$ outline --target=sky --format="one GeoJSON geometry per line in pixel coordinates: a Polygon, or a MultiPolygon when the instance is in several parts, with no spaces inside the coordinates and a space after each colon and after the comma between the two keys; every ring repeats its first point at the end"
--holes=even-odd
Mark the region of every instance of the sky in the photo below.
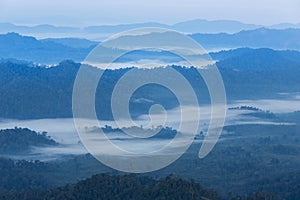
{"type": "Polygon", "coordinates": [[[195,19],[220,20],[223,19],[240,21],[246,23],[251,23],[265,25],[271,25],[285,22],[292,23],[300,23],[300,0],[183,0],[110,0],[50,0],[0,0],[0,22],[6,22],[25,25],[48,24],[63,26],[82,26],[106,24],[111,24],[130,23],[154,21],[168,24],[172,24],[183,21],[195,19]]]}

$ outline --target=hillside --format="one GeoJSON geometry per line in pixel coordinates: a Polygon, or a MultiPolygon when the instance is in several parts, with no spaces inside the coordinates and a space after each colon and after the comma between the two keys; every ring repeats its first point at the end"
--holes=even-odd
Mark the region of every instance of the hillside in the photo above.
{"type": "Polygon", "coordinates": [[[243,47],[258,48],[286,49],[291,49],[300,50],[300,43],[298,39],[300,36],[300,29],[287,29],[281,30],[262,28],[252,30],[246,30],[242,31],[232,34],[224,33],[210,34],[206,34],[198,33],[190,35],[190,36],[205,48],[208,49],[233,48],[243,47]]]}
{"type": "Polygon", "coordinates": [[[31,147],[36,146],[34,147],[41,146],[50,146],[57,145],[57,143],[52,139],[46,135],[46,132],[40,133],[30,130],[26,128],[13,128],[15,129],[10,129],[0,130],[0,154],[6,154],[21,153],[23,154],[29,151],[30,151],[31,147]]]}
{"type": "MultiPolygon", "coordinates": [[[[7,61],[0,62],[0,97],[2,104],[0,104],[0,117],[21,119],[44,118],[72,117],[72,96],[73,84],[80,64],[70,61],[64,61],[54,67],[48,68],[20,62],[18,63],[7,61]]],[[[217,65],[223,78],[227,94],[228,101],[243,99],[273,98],[278,97],[278,93],[287,92],[298,92],[300,87],[299,79],[300,69],[300,53],[296,51],[276,51],[269,49],[239,49],[212,55],[220,58],[217,65]]],[[[179,104],[173,93],[163,87],[156,85],[149,85],[141,88],[135,93],[130,101],[132,114],[135,117],[148,112],[149,107],[155,103],[159,103],[165,106],[167,110],[175,107],[179,104]]],[[[101,114],[101,119],[111,119],[110,103],[110,99],[114,86],[117,82],[130,68],[125,69],[107,70],[103,75],[96,93],[96,100],[97,112],[101,114]]],[[[195,68],[189,68],[174,66],[172,67],[188,79],[198,95],[200,102],[207,103],[209,98],[205,84],[197,72],[195,68]]],[[[160,74],[163,68],[157,68],[155,69],[148,69],[155,73],[160,74]]],[[[95,74],[99,74],[101,71],[93,67],[95,74]]]]}
{"type": "MultiPolygon", "coordinates": [[[[55,64],[66,59],[70,59],[79,62],[83,61],[91,51],[98,43],[98,42],[77,38],[51,38],[39,40],[30,36],[23,36],[17,33],[9,33],[5,34],[0,34],[0,42],[1,46],[0,53],[0,59],[15,59],[44,64],[55,64]]],[[[300,29],[287,29],[281,30],[261,28],[260,29],[250,30],[238,32],[233,34],[223,33],[209,34],[199,33],[188,35],[196,41],[208,51],[219,49],[236,48],[242,48],[246,47],[253,48],[265,48],[280,49],[284,50],[289,49],[296,50],[300,50],[300,44],[299,40],[300,34],[300,29]]],[[[133,56],[140,56],[143,58],[151,58],[158,55],[157,53],[149,52],[146,54],[142,51],[133,56]]],[[[141,44],[148,39],[144,37],[152,37],[152,35],[146,36],[139,36],[141,44]]],[[[170,58],[170,53],[166,52],[162,55],[164,57],[170,58]]],[[[103,53],[109,54],[112,49],[104,49],[103,53]]],[[[90,27],[92,32],[96,31],[100,27],[90,27]]],[[[131,38],[125,38],[125,41],[131,41],[131,38]]],[[[138,40],[136,35],[133,41],[138,40]]],[[[121,44],[125,44],[123,40],[121,44]]],[[[244,52],[248,51],[244,48],[244,52]]],[[[117,39],[123,39],[121,37],[117,39]]],[[[117,49],[119,51],[123,50],[117,49]]],[[[221,57],[216,57],[217,59],[221,57]]]]}
{"type": "Polygon", "coordinates": [[[36,38],[28,36],[22,36],[16,33],[9,33],[0,35],[0,42],[1,46],[0,53],[0,58],[7,59],[11,59],[11,58],[29,61],[46,64],[52,64],[57,63],[65,59],[72,59],[76,61],[82,61],[91,50],[93,46],[89,47],[83,46],[85,47],[79,46],[73,47],[67,44],[67,41],[47,40],[37,40],[36,38]]]}
{"type": "Polygon", "coordinates": [[[198,184],[193,181],[187,181],[180,178],[169,176],[158,181],[150,178],[132,175],[124,175],[112,176],[105,174],[98,174],[100,175],[95,175],[88,179],[79,182],[75,184],[69,185],[62,187],[45,190],[36,190],[20,192],[10,193],[5,194],[5,193],[0,194],[3,199],[28,199],[32,200],[37,199],[91,199],[104,199],[108,200],[110,199],[114,200],[151,199],[221,199],[217,193],[211,190],[204,189],[198,184]]]}

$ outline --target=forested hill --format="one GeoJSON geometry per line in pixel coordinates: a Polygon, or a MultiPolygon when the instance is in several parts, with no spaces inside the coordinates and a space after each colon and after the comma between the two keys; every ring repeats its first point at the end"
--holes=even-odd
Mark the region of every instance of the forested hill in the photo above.
{"type": "Polygon", "coordinates": [[[38,133],[34,131],[30,130],[26,128],[17,128],[17,127],[13,129],[8,129],[0,130],[0,154],[24,153],[25,153],[29,151],[31,147],[36,146],[51,146],[59,144],[57,143],[52,139],[48,136],[46,132],[38,133]]]}
{"type": "Polygon", "coordinates": [[[187,181],[180,178],[169,176],[158,181],[150,178],[132,175],[124,175],[112,176],[105,174],[100,174],[74,184],[62,187],[44,190],[32,190],[22,192],[0,193],[1,199],[22,199],[27,200],[54,199],[56,200],[63,199],[73,200],[78,199],[89,199],[94,200],[98,199],[115,200],[129,200],[138,199],[140,200],[157,199],[221,199],[217,193],[211,190],[204,189],[198,184],[193,181],[187,181]]]}
{"type": "Polygon", "coordinates": [[[258,49],[242,48],[226,51],[222,51],[215,53],[210,54],[213,59],[218,60],[217,65],[221,68],[234,68],[239,70],[254,71],[252,70],[259,71],[269,71],[271,74],[273,70],[284,69],[288,70],[292,68],[293,69],[299,69],[300,65],[300,52],[296,51],[286,50],[288,51],[277,51],[270,49],[264,48],[258,49]]]}
{"type": "MultiPolygon", "coordinates": [[[[21,119],[44,118],[72,117],[72,98],[73,84],[80,64],[68,60],[62,62],[56,66],[50,68],[37,66],[20,62],[19,63],[7,61],[0,62],[0,118],[17,118],[21,119]]],[[[299,80],[300,68],[300,53],[296,51],[276,51],[269,49],[238,49],[213,55],[219,58],[217,65],[223,78],[228,100],[268,98],[277,97],[276,95],[281,92],[299,92],[300,84],[299,80]]],[[[148,108],[155,103],[160,103],[168,109],[173,108],[179,104],[170,91],[157,86],[145,87],[134,95],[130,101],[134,108],[133,115],[137,116],[141,114],[148,113],[148,108]]],[[[101,112],[102,119],[111,119],[110,102],[111,93],[116,83],[130,68],[125,68],[116,70],[107,70],[104,74],[100,82],[96,95],[96,101],[97,111],[101,112]]],[[[200,76],[197,72],[195,68],[189,68],[172,66],[178,71],[186,77],[194,88],[197,94],[203,98],[206,98],[206,88],[200,76]]],[[[160,75],[162,68],[149,69],[160,75]]],[[[99,70],[94,67],[95,73],[99,70]]]]}
{"type": "Polygon", "coordinates": [[[199,184],[192,180],[189,181],[170,175],[164,178],[157,180],[148,177],[129,174],[130,175],[117,175],[99,174],[85,180],[79,181],[78,183],[50,189],[36,189],[21,191],[14,191],[10,192],[0,191],[0,197],[4,200],[17,200],[21,199],[26,200],[38,200],[45,199],[62,200],[60,199],[69,200],[75,200],[79,199],[92,200],[102,199],[109,200],[157,200],[170,199],[179,200],[183,199],[188,200],[221,200],[225,199],[234,200],[244,199],[249,200],[263,200],[272,198],[272,194],[263,193],[258,192],[252,195],[235,196],[230,194],[226,198],[221,196],[213,190],[209,189],[205,189],[199,184]]]}

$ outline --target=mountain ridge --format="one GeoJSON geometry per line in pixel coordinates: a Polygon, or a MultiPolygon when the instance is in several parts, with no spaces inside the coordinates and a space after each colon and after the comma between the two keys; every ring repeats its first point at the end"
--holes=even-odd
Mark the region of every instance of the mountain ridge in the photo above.
{"type": "MultiPolygon", "coordinates": [[[[300,28],[300,23],[297,24],[287,23],[276,24],[268,26],[256,24],[251,24],[233,20],[214,20],[196,19],[188,20],[172,24],[167,24],[156,22],[127,23],[121,24],[95,25],[91,25],[83,27],[67,26],[58,26],[47,24],[42,24],[30,26],[22,25],[18,25],[11,23],[0,23],[0,33],[14,32],[18,32],[22,34],[30,34],[34,36],[41,36],[42,38],[46,38],[45,35],[50,35],[50,37],[58,37],[66,34],[75,36],[79,37],[84,35],[88,35],[93,33],[110,35],[116,33],[124,31],[129,29],[147,27],[153,27],[173,29],[177,31],[189,33],[218,33],[222,32],[229,33],[235,33],[244,30],[251,30],[263,27],[268,28],[278,29],[295,28],[300,28]]],[[[95,39],[91,34],[88,39],[95,39]]]]}
{"type": "MultiPolygon", "coordinates": [[[[98,42],[85,39],[75,38],[51,38],[39,40],[31,36],[23,36],[17,33],[8,33],[6,34],[0,34],[0,43],[2,47],[0,50],[0,59],[15,59],[44,64],[55,64],[66,59],[70,59],[79,62],[83,61],[90,52],[98,44],[98,42]]],[[[254,30],[243,31],[233,34],[220,33],[218,34],[193,34],[188,36],[192,38],[207,50],[208,52],[214,50],[233,49],[246,47],[253,48],[269,48],[279,50],[300,50],[300,29],[294,29],[276,30],[262,28],[254,30]]],[[[109,53],[109,49],[103,49],[105,53],[109,53]]],[[[143,36],[139,39],[143,42],[143,36]]],[[[129,39],[126,41],[130,41],[130,36],[129,39]]]]}
{"type": "MultiPolygon", "coordinates": [[[[0,75],[0,97],[2,104],[0,104],[0,117],[4,118],[23,119],[52,118],[67,118],[72,116],[72,96],[73,86],[80,63],[75,63],[69,60],[49,68],[29,65],[21,62],[16,64],[9,61],[0,62],[0,69],[2,73],[0,75]],[[22,106],[26,103],[26,107],[22,106]]],[[[227,101],[232,101],[242,99],[272,98],[278,97],[279,93],[283,93],[299,92],[300,53],[295,51],[276,51],[269,49],[247,50],[241,49],[234,52],[229,52],[227,56],[222,55],[224,59],[220,59],[216,64],[222,76],[227,94],[227,101]]],[[[134,109],[131,114],[135,117],[148,113],[150,106],[156,103],[163,105],[167,109],[171,109],[178,106],[178,102],[174,100],[174,95],[168,90],[155,86],[150,86],[136,92],[130,101],[134,109]],[[138,99],[147,99],[147,101],[135,101],[138,99]]],[[[98,114],[101,110],[101,119],[111,119],[111,95],[115,85],[118,81],[130,68],[122,68],[118,69],[105,71],[99,84],[103,87],[98,87],[96,94],[96,105],[98,114]]],[[[199,93],[200,102],[207,103],[206,87],[196,69],[178,66],[171,66],[184,76],[190,83],[198,96],[199,93]]],[[[165,68],[154,68],[152,72],[159,74],[165,68]]],[[[96,68],[92,68],[97,76],[100,71],[96,68]]]]}

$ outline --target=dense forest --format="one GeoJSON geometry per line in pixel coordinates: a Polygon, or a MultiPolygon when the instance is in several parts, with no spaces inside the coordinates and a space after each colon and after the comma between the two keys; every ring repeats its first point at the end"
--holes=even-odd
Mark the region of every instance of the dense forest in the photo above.
{"type": "MultiPolygon", "coordinates": [[[[73,84],[80,64],[67,60],[53,67],[46,67],[10,61],[4,61],[0,62],[0,99],[2,103],[0,105],[0,117],[5,118],[15,118],[22,119],[72,117],[72,98],[73,84]]],[[[269,49],[263,49],[251,50],[239,49],[234,51],[222,52],[213,56],[221,58],[217,63],[223,79],[229,102],[240,99],[280,98],[279,93],[286,92],[298,92],[299,88],[298,74],[300,74],[300,67],[299,53],[292,51],[276,51],[269,49]]],[[[150,106],[154,104],[162,104],[167,110],[178,106],[178,102],[172,92],[164,87],[153,84],[149,84],[138,89],[133,95],[130,100],[130,107],[132,116],[136,117],[142,114],[148,113],[150,106]]],[[[106,70],[103,75],[99,83],[96,94],[96,105],[98,117],[102,119],[112,119],[110,99],[114,86],[121,77],[132,68],[126,68],[115,70],[106,70]]],[[[195,68],[189,68],[176,66],[172,66],[187,79],[195,90],[200,103],[209,103],[209,95],[207,89],[203,80],[195,68]]],[[[151,69],[154,73],[161,74],[163,69],[151,69]]],[[[100,70],[93,68],[96,75],[100,73],[100,70]]]]}
{"type": "Polygon", "coordinates": [[[30,130],[26,128],[19,128],[15,127],[14,129],[8,129],[0,130],[0,154],[10,154],[19,153],[24,154],[29,152],[31,147],[36,146],[51,146],[59,144],[56,142],[48,136],[46,132],[38,133],[34,131],[30,130]]]}
{"type": "MultiPolygon", "coordinates": [[[[122,174],[101,164],[89,154],[73,155],[64,155],[57,159],[45,162],[37,160],[23,160],[33,147],[57,147],[59,144],[48,136],[46,132],[38,132],[24,128],[0,130],[0,199],[204,199],[258,200],[263,199],[286,199],[291,200],[300,199],[300,149],[299,145],[300,111],[289,113],[274,113],[251,106],[239,106],[228,109],[233,112],[248,111],[238,117],[249,117],[260,122],[269,122],[265,124],[240,124],[236,121],[224,127],[222,135],[218,143],[210,154],[203,161],[197,157],[203,134],[197,139],[180,159],[163,169],[143,175],[122,174]],[[201,185],[216,190],[204,189],[201,185]]],[[[50,66],[35,64],[31,62],[9,59],[0,61],[0,118],[25,119],[58,118],[72,118],[72,99],[73,83],[81,64],[70,60],[63,61],[57,65],[50,66]]],[[[300,53],[295,51],[277,51],[269,49],[256,49],[243,48],[233,50],[210,53],[211,57],[217,61],[217,65],[223,78],[229,102],[242,99],[275,99],[284,98],[278,93],[290,93],[299,92],[300,53]]],[[[41,40],[12,33],[6,35],[7,39],[20,43],[24,42],[19,48],[28,47],[27,51],[19,51],[16,56],[27,59],[32,58],[38,61],[52,62],[51,57],[57,59],[72,58],[77,61],[83,59],[85,54],[96,44],[85,41],[80,48],[70,46],[71,41],[41,40]],[[45,52],[40,56],[33,49],[45,52]],[[47,61],[43,59],[47,54],[51,55],[47,61]]],[[[179,103],[171,90],[153,84],[141,87],[131,96],[129,108],[133,117],[148,113],[150,106],[160,103],[166,109],[175,108],[179,103]]],[[[110,100],[114,86],[121,77],[133,67],[121,69],[105,71],[96,91],[96,109],[100,119],[112,120],[110,100]]],[[[209,96],[205,85],[196,68],[179,66],[169,66],[183,75],[190,83],[197,93],[200,103],[209,103],[209,96]]],[[[165,126],[153,139],[172,139],[177,131],[165,126]]],[[[245,31],[236,35],[218,34],[217,36],[231,44],[236,39],[237,44],[245,31]]],[[[107,134],[123,131],[106,125],[103,129],[107,134]]],[[[200,41],[208,39],[212,36],[195,34],[190,36],[200,41]]],[[[11,52],[17,51],[16,47],[6,43],[7,50],[11,52]]],[[[159,75],[165,68],[149,69],[159,75]]],[[[143,127],[128,127],[137,131],[144,131],[143,127]]],[[[91,68],[98,75],[101,69],[91,68]]],[[[145,52],[136,52],[141,58],[145,52]]],[[[289,34],[294,35],[294,31],[290,29],[289,34]]],[[[6,52],[7,57],[14,56],[6,52]]],[[[287,46],[294,46],[290,42],[287,46]]],[[[156,52],[153,57],[158,56],[156,52]]]]}
{"type": "Polygon", "coordinates": [[[45,188],[50,186],[51,176],[46,178],[45,173],[47,170],[50,172],[55,169],[53,165],[38,161],[13,160],[10,159],[0,158],[0,191],[4,191],[21,190],[36,188],[45,188]]]}
{"type": "MultiPolygon", "coordinates": [[[[205,186],[205,188],[214,188],[222,198],[228,197],[229,192],[234,199],[238,195],[244,196],[247,195],[251,197],[257,192],[264,197],[264,195],[272,195],[274,199],[285,199],[292,200],[300,198],[299,190],[300,170],[299,172],[300,158],[299,160],[300,149],[299,144],[300,138],[298,133],[299,129],[299,120],[298,124],[286,125],[256,125],[252,124],[232,125],[225,126],[220,140],[212,152],[204,159],[199,159],[197,155],[200,145],[196,140],[184,155],[171,165],[163,169],[143,175],[158,179],[164,178],[171,174],[188,179],[194,179],[196,183],[205,186]]],[[[42,195],[50,195],[49,188],[56,188],[69,194],[70,184],[75,184],[79,180],[83,180],[95,174],[107,172],[111,174],[119,174],[121,173],[111,169],[100,163],[88,153],[86,155],[66,156],[56,160],[46,162],[3,158],[0,159],[0,191],[3,191],[3,195],[15,195],[28,195],[38,192],[42,195]],[[20,192],[23,190],[31,190],[26,192],[20,192]],[[13,194],[12,191],[20,191],[13,194]]],[[[290,114],[290,117],[286,114],[275,117],[283,117],[287,120],[297,120],[297,112],[290,114]]],[[[107,133],[120,130],[106,126],[107,133]]],[[[26,131],[27,129],[19,129],[26,131]]]]}
{"type": "MultiPolygon", "coordinates": [[[[171,173],[187,179],[193,178],[197,184],[198,183],[206,187],[215,189],[221,197],[226,197],[230,191],[233,197],[239,195],[244,196],[246,195],[251,196],[255,193],[273,195],[274,199],[281,197],[293,200],[299,197],[299,188],[300,172],[298,167],[300,163],[299,156],[300,152],[299,143],[300,139],[299,134],[299,111],[290,113],[276,114],[251,106],[230,107],[230,111],[252,111],[248,115],[263,120],[272,120],[269,122],[294,122],[288,125],[282,124],[274,124],[258,125],[252,124],[226,125],[220,140],[215,148],[204,160],[200,160],[197,156],[199,149],[199,145],[196,141],[184,155],[173,164],[164,169],[147,174],[155,179],[166,177],[171,173]]],[[[43,191],[51,188],[62,187],[68,184],[72,184],[96,174],[107,172],[114,174],[119,173],[101,164],[90,155],[66,156],[56,160],[48,162],[17,160],[22,158],[7,159],[3,158],[0,159],[0,175],[1,179],[0,190],[5,192],[26,190],[43,191]]],[[[47,136],[46,132],[39,133],[25,128],[15,128],[0,131],[2,154],[9,149],[17,155],[21,153],[25,155],[29,151],[23,150],[33,146],[54,146],[58,144],[47,136]]],[[[163,131],[160,139],[168,135],[177,134],[176,130],[167,127],[162,129],[163,131]]],[[[121,129],[111,127],[107,125],[102,128],[107,134],[122,131],[121,129]]],[[[128,129],[144,130],[142,127],[129,127],[128,129]]]]}
{"type": "MultiPolygon", "coordinates": [[[[157,180],[145,176],[129,175],[116,175],[112,176],[107,174],[98,174],[77,183],[60,187],[48,189],[47,190],[41,189],[30,190],[18,192],[14,191],[10,192],[0,192],[0,198],[4,200],[19,200],[17,199],[32,200],[48,199],[59,200],[64,199],[68,200],[83,199],[87,200],[89,199],[94,200],[98,199],[113,200],[136,200],[161,199],[159,200],[168,199],[207,200],[219,200],[223,199],[215,190],[205,189],[193,180],[189,180],[189,181],[170,175],[164,178],[157,180]]],[[[238,196],[234,197],[229,194],[228,198],[232,200],[244,199],[247,200],[264,200],[267,198],[271,199],[272,195],[264,193],[257,193],[252,196],[238,196]]]]}
{"type": "Polygon", "coordinates": [[[177,134],[181,134],[176,131],[177,130],[170,128],[172,127],[164,127],[158,126],[160,127],[146,128],[134,126],[130,127],[118,128],[112,128],[111,126],[105,125],[107,126],[101,127],[103,132],[109,135],[109,133],[118,133],[122,135],[125,134],[128,136],[130,136],[126,134],[126,130],[127,131],[138,133],[143,137],[145,137],[148,139],[170,139],[174,138],[177,134]],[[146,137],[149,136],[151,137],[146,137]]]}
{"type": "Polygon", "coordinates": [[[220,199],[216,192],[204,189],[199,185],[192,181],[185,181],[179,178],[169,176],[159,181],[145,177],[141,177],[133,175],[128,175],[110,176],[106,174],[100,174],[74,184],[47,190],[36,190],[21,192],[2,193],[2,199],[75,199],[118,199],[123,200],[128,199],[202,199],[200,198],[220,199]]]}

